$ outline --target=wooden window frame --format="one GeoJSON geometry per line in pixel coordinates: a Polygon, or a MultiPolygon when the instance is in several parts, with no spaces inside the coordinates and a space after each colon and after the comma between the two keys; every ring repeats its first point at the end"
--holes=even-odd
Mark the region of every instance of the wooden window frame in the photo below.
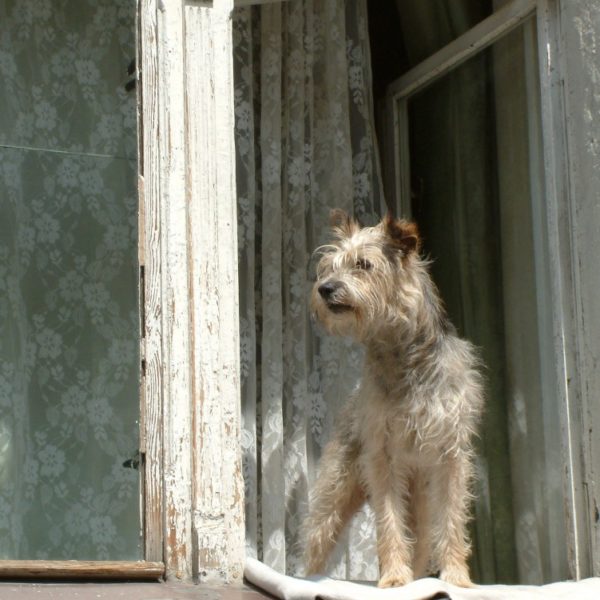
{"type": "MultiPolygon", "coordinates": [[[[409,215],[410,183],[408,113],[409,98],[533,17],[537,31],[541,104],[542,152],[545,199],[533,208],[537,233],[536,248],[546,256],[543,268],[536,267],[538,281],[542,281],[547,295],[539,309],[547,313],[552,330],[542,332],[542,359],[554,370],[545,388],[552,387],[555,404],[548,402],[543,408],[544,416],[561,435],[560,450],[563,461],[562,469],[564,516],[569,572],[575,580],[597,572],[600,559],[600,528],[598,521],[592,526],[592,513],[599,514],[589,493],[587,482],[594,481],[593,473],[600,467],[590,435],[594,424],[600,423],[600,410],[589,408],[593,401],[588,399],[588,411],[584,410],[585,391],[592,374],[581,365],[581,340],[586,333],[576,310],[583,302],[576,262],[575,236],[572,213],[575,201],[569,175],[574,160],[569,156],[564,84],[565,80],[563,15],[566,11],[564,0],[510,0],[490,16],[390,84],[386,93],[383,150],[386,191],[397,211],[409,215]]],[[[564,544],[564,539],[552,540],[554,547],[564,544]]]]}
{"type": "Polygon", "coordinates": [[[144,550],[146,560],[164,561],[166,578],[220,582],[241,580],[244,561],[244,491],[241,465],[238,284],[233,91],[232,14],[234,0],[215,0],[210,4],[178,0],[139,0],[139,84],[140,152],[139,181],[140,215],[140,267],[143,274],[144,320],[142,342],[142,423],[144,550]]]}

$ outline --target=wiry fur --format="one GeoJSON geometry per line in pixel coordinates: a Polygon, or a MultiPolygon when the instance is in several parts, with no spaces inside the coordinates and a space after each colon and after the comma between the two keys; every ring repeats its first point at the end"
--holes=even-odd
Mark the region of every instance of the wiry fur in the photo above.
{"type": "Polygon", "coordinates": [[[361,382],[345,406],[333,438],[324,450],[318,479],[311,495],[310,512],[305,526],[307,572],[322,572],[339,534],[351,517],[367,499],[375,511],[381,587],[397,586],[439,570],[441,578],[456,585],[470,586],[467,562],[469,550],[466,528],[469,510],[473,452],[472,441],[483,405],[482,385],[473,346],[455,335],[429,274],[427,262],[419,256],[419,236],[414,224],[388,217],[376,226],[363,228],[340,211],[333,213],[335,242],[320,249],[321,255],[311,301],[313,313],[330,333],[352,336],[367,347],[361,382]]]}

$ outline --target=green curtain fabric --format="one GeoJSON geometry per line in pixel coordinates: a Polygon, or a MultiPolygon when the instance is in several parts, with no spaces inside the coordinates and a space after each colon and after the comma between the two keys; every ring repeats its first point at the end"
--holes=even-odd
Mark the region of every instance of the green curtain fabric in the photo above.
{"type": "Polygon", "coordinates": [[[482,55],[413,100],[410,105],[411,141],[411,169],[416,185],[412,204],[414,217],[423,232],[425,250],[433,258],[432,273],[453,321],[461,333],[479,347],[485,367],[486,389],[486,405],[479,442],[479,459],[473,563],[476,581],[515,581],[514,536],[505,385],[504,326],[498,204],[495,186],[493,137],[489,136],[491,99],[486,90],[486,57],[482,55]]]}
{"type": "Polygon", "coordinates": [[[136,141],[135,97],[125,91],[127,65],[134,54],[135,1],[66,0],[27,2],[0,0],[0,326],[0,559],[140,559],[138,471],[122,466],[138,448],[138,360],[136,141]]]}

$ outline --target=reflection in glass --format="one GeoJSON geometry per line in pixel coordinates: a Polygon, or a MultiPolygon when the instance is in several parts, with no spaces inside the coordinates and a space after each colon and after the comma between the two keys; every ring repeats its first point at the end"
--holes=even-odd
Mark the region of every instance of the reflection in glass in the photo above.
{"type": "Polygon", "coordinates": [[[126,68],[134,53],[135,2],[102,3],[74,0],[47,4],[0,0],[0,172],[0,444],[0,559],[140,559],[139,471],[122,466],[138,450],[138,371],[137,232],[135,94],[125,93],[126,68]]]}

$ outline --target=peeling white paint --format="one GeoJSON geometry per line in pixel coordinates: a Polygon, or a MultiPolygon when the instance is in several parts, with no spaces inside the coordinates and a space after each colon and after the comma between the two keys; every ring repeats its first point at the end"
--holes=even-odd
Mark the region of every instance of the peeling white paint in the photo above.
{"type": "Polygon", "coordinates": [[[244,557],[244,508],[240,436],[239,353],[235,171],[233,107],[233,59],[231,17],[234,0],[214,0],[212,7],[183,3],[179,0],[142,0],[140,4],[141,50],[143,190],[143,257],[146,267],[146,333],[144,350],[148,365],[143,387],[144,436],[146,447],[146,554],[165,562],[168,578],[211,580],[219,582],[241,580],[244,557]]]}
{"type": "Polygon", "coordinates": [[[244,560],[244,511],[240,432],[239,308],[238,303],[237,250],[233,84],[233,60],[231,15],[233,0],[216,0],[212,9],[188,6],[185,11],[186,35],[188,142],[193,312],[192,322],[195,352],[194,371],[194,501],[193,526],[198,547],[195,559],[199,579],[207,581],[241,580],[244,560]]]}

